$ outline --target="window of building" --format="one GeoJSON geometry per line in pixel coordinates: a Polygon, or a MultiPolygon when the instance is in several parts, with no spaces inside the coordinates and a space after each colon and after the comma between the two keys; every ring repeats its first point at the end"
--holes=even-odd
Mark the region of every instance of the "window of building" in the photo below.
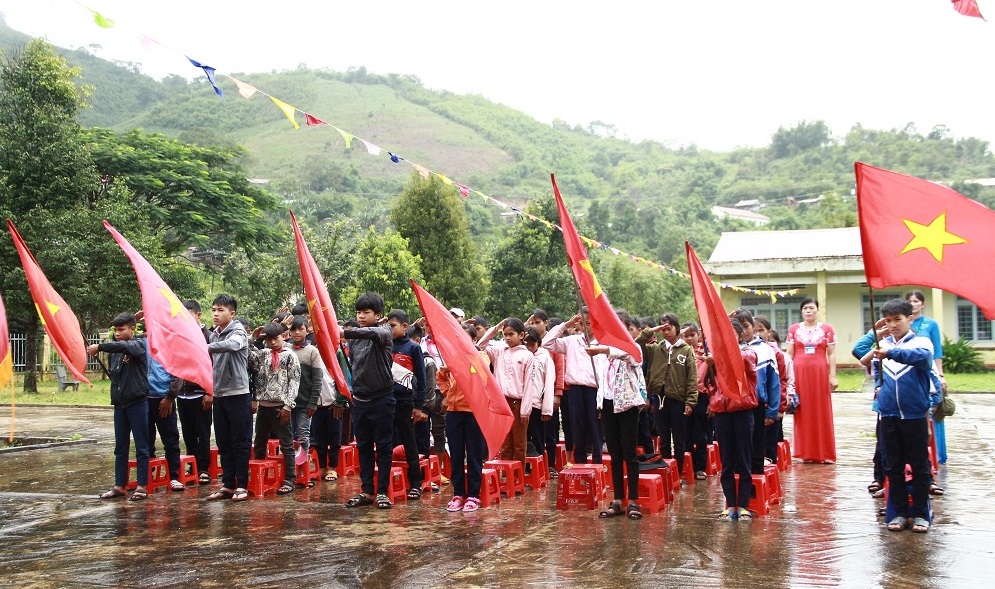
{"type": "Polygon", "coordinates": [[[956,302],[957,322],[957,334],[958,338],[963,338],[967,340],[979,342],[991,342],[993,338],[993,322],[985,319],[983,312],[973,303],[969,300],[958,297],[956,302]]]}
{"type": "Polygon", "coordinates": [[[863,333],[867,333],[871,329],[873,322],[880,318],[880,309],[883,304],[890,300],[903,297],[903,293],[899,292],[874,292],[874,312],[876,316],[873,320],[871,318],[870,299],[867,294],[863,294],[861,298],[863,323],[863,333]]]}
{"type": "Polygon", "coordinates": [[[791,296],[789,297],[779,297],[776,303],[772,303],[770,297],[742,297],[740,303],[741,307],[751,312],[754,316],[763,315],[770,319],[772,326],[781,337],[782,341],[786,338],[789,327],[795,323],[802,321],[799,305],[805,296],[791,296]]]}

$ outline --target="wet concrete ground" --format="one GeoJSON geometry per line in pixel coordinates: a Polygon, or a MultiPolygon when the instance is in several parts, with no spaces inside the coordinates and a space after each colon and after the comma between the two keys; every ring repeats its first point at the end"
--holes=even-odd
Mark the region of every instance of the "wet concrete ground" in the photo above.
{"type": "MultiPolygon", "coordinates": [[[[796,464],[781,477],[786,497],[768,516],[745,523],[720,522],[721,491],[716,477],[683,489],[667,511],[636,521],[598,519],[595,511],[555,511],[555,485],[468,515],[446,513],[449,490],[386,511],[344,508],[343,502],[358,491],[358,477],[348,477],[285,497],[270,496],[241,503],[203,501],[210,487],[192,487],[182,493],[156,492],[147,502],[100,501],[95,496],[111,486],[113,478],[111,410],[58,407],[17,407],[17,435],[68,436],[77,433],[100,440],[98,444],[0,455],[0,586],[26,588],[94,586],[115,587],[510,587],[693,587],[973,587],[987,585],[995,551],[995,459],[995,394],[957,394],[958,410],[947,426],[950,461],[937,476],[947,495],[934,501],[935,525],[927,535],[888,532],[876,512],[882,501],[870,498],[865,489],[870,480],[874,420],[865,394],[845,393],[834,396],[839,461],[834,465],[796,464]]],[[[10,407],[0,407],[0,425],[10,428],[10,407]]]]}

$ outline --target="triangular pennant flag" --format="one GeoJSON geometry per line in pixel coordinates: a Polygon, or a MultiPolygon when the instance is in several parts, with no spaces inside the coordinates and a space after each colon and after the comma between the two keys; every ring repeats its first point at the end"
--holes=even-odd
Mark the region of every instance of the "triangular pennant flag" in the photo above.
{"type": "Polygon", "coordinates": [[[469,188],[459,183],[455,183],[458,188],[462,198],[464,201],[469,195],[469,188]]]}
{"type": "Polygon", "coordinates": [[[306,124],[308,126],[315,126],[326,125],[326,122],[310,114],[305,112],[306,124]]]}
{"type": "Polygon", "coordinates": [[[94,17],[94,22],[99,26],[106,29],[114,26],[114,21],[104,16],[100,13],[92,9],[91,11],[94,17]]]}
{"type": "Polygon", "coordinates": [[[215,77],[215,68],[202,64],[186,55],[189,62],[194,66],[202,69],[218,96],[223,96],[223,93],[217,85],[215,77]]]}
{"type": "Polygon", "coordinates": [[[381,148],[365,140],[360,139],[365,146],[367,150],[370,155],[378,156],[381,152],[381,148]]]}
{"type": "Polygon", "coordinates": [[[447,177],[441,174],[435,174],[442,180],[443,184],[448,186],[453,184],[453,181],[447,177]]]}
{"type": "Polygon", "coordinates": [[[389,154],[390,160],[394,163],[400,163],[401,159],[403,159],[403,158],[388,151],[388,156],[389,154]]]}
{"type": "Polygon", "coordinates": [[[299,129],[299,124],[295,120],[294,114],[297,109],[294,107],[270,95],[271,100],[280,108],[288,119],[293,125],[295,129],[299,129]]]}
{"type": "Polygon", "coordinates": [[[423,179],[427,179],[430,178],[430,171],[426,168],[417,164],[409,162],[423,179]]]}
{"type": "Polygon", "coordinates": [[[340,135],[343,139],[345,143],[347,149],[351,148],[351,142],[354,136],[347,132],[337,127],[333,127],[340,135]]]}
{"type": "Polygon", "coordinates": [[[3,303],[2,296],[0,296],[0,390],[11,380],[13,375],[12,349],[10,342],[7,319],[3,303]]]}
{"type": "Polygon", "coordinates": [[[249,98],[258,91],[256,88],[249,84],[241,81],[230,76],[228,76],[236,85],[238,89],[240,95],[245,98],[249,98]]]}
{"type": "Polygon", "coordinates": [[[960,14],[971,17],[977,17],[986,20],[981,13],[978,5],[977,0],[952,0],[954,9],[960,14]]]}

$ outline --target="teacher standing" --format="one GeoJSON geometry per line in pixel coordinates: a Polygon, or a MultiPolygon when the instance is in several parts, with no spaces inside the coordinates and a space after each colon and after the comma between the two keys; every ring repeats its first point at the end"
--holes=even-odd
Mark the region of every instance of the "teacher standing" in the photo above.
{"type": "Polygon", "coordinates": [[[803,321],[790,326],[786,340],[787,352],[794,364],[796,391],[800,399],[799,407],[794,415],[793,442],[793,455],[805,461],[830,464],[836,461],[835,439],[831,393],[837,388],[835,351],[836,335],[831,325],[818,321],[819,303],[814,297],[805,297],[800,306],[803,321]]]}

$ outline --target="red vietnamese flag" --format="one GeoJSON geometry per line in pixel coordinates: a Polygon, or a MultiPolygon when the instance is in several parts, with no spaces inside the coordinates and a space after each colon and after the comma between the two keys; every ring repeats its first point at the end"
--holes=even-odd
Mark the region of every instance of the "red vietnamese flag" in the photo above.
{"type": "Polygon", "coordinates": [[[77,380],[90,384],[84,373],[86,365],[86,347],[77,317],[52,286],[24,242],[11,220],[7,219],[8,227],[23,266],[31,295],[43,327],[49,336],[51,343],[67,368],[77,380]]]}
{"type": "Polygon", "coordinates": [[[971,17],[977,17],[985,20],[981,12],[976,0],[952,0],[954,9],[960,14],[971,17]]]}
{"type": "Polygon", "coordinates": [[[855,162],[858,214],[866,280],[871,287],[878,288],[900,285],[919,285],[939,288],[959,295],[976,303],[988,319],[995,319],[995,273],[980,270],[979,263],[995,253],[995,213],[983,205],[936,183],[855,162]]]}
{"type": "Polygon", "coordinates": [[[738,338],[719,295],[690,244],[686,241],[686,255],[696,309],[698,313],[703,333],[715,362],[717,384],[725,397],[730,400],[730,409],[733,410],[744,397],[743,388],[747,381],[738,338]]]}
{"type": "Polygon", "coordinates": [[[318,349],[327,370],[335,382],[340,393],[351,398],[346,378],[338,361],[337,355],[340,345],[338,320],[328,291],[315,261],[302,235],[294,213],[290,212],[294,233],[298,259],[309,313],[318,349]]]}
{"type": "Polygon", "coordinates": [[[412,287],[439,352],[463,393],[486,440],[489,456],[496,455],[511,428],[515,418],[502,392],[469,337],[446,307],[411,279],[412,287]]]}
{"type": "Polygon", "coordinates": [[[207,392],[213,394],[213,372],[211,358],[199,323],[188,311],[183,304],[147,261],[118,231],[105,220],[103,224],[124,252],[134,267],[142,297],[142,304],[150,354],[170,375],[198,384],[207,392]]]}
{"type": "Polygon", "coordinates": [[[557,204],[560,223],[570,267],[580,290],[583,299],[588,308],[593,336],[599,343],[620,349],[632,356],[638,362],[642,362],[641,348],[634,340],[608,300],[607,294],[603,292],[590,264],[585,247],[580,238],[564,204],[553,174],[550,175],[557,204]]]}
{"type": "Polygon", "coordinates": [[[0,390],[11,380],[13,375],[12,352],[9,335],[8,324],[2,297],[0,295],[0,390]]]}

